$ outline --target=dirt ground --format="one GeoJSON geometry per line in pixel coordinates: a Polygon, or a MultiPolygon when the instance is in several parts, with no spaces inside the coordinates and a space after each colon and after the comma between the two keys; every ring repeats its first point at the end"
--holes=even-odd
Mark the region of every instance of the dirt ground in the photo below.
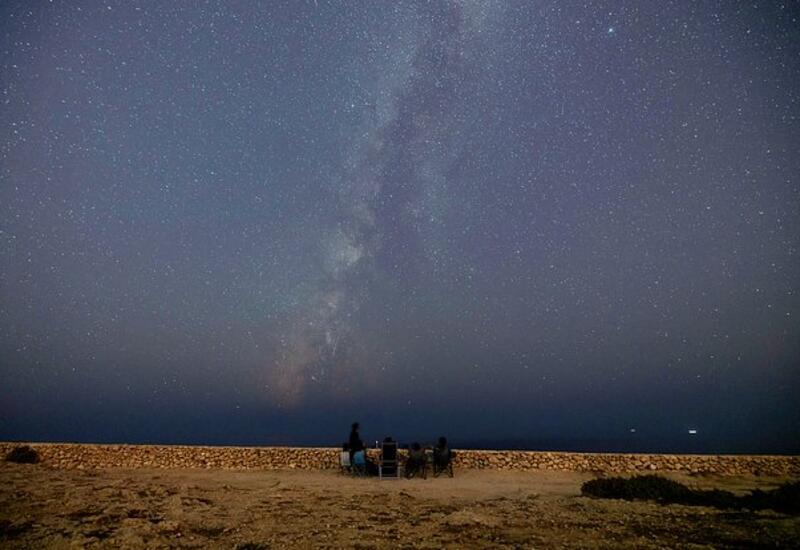
{"type": "MultiPolygon", "coordinates": [[[[800,543],[800,518],[771,512],[721,511],[710,508],[593,499],[580,496],[580,483],[594,477],[590,474],[547,472],[456,471],[453,479],[445,477],[393,481],[353,478],[330,471],[279,471],[121,470],[79,471],[55,470],[39,465],[0,464],[0,545],[4,548],[63,548],[76,547],[141,548],[191,547],[198,548],[457,548],[701,548],[798,547],[800,543]]],[[[699,488],[724,488],[741,494],[755,487],[770,489],[787,480],[772,478],[729,478],[668,476],[699,488]]]]}

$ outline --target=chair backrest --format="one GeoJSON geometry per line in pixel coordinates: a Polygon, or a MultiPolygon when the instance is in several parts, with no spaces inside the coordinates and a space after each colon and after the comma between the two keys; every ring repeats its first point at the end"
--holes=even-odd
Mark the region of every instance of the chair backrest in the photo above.
{"type": "Polygon", "coordinates": [[[340,456],[340,466],[343,467],[350,467],[350,455],[349,451],[341,451],[340,456]]]}
{"type": "Polygon", "coordinates": [[[393,441],[389,442],[383,442],[382,447],[381,459],[385,462],[391,462],[397,460],[397,443],[393,441]]]}

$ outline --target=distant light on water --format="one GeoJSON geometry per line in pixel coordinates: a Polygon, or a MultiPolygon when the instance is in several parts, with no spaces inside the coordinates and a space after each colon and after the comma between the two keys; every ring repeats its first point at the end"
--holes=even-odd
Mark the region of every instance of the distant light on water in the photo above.
{"type": "Polygon", "coordinates": [[[697,434],[697,430],[695,429],[689,429],[688,432],[691,435],[695,435],[697,434]]]}

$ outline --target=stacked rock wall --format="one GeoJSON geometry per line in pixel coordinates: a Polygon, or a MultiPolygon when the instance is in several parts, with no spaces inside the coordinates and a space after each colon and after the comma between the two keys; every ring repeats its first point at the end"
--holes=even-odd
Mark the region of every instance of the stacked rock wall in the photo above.
{"type": "MultiPolygon", "coordinates": [[[[28,445],[38,452],[42,464],[56,468],[77,469],[126,468],[171,468],[261,470],[290,469],[334,469],[338,467],[340,450],[335,448],[173,446],[153,445],[112,445],[56,443],[0,443],[0,456],[5,457],[15,446],[28,445]]],[[[800,456],[750,455],[685,455],[585,453],[513,451],[456,450],[454,464],[455,468],[507,470],[547,470],[614,473],[668,471],[730,475],[754,474],[761,475],[800,476],[800,456]]],[[[378,455],[376,450],[371,449],[367,452],[374,458],[378,455]]]]}
{"type": "Polygon", "coordinates": [[[685,455],[651,454],[587,453],[521,451],[457,451],[455,465],[473,469],[523,470],[547,470],[612,473],[670,471],[682,471],[692,473],[711,473],[725,475],[744,475],[748,474],[800,476],[800,456],[754,455],[685,455]]]}

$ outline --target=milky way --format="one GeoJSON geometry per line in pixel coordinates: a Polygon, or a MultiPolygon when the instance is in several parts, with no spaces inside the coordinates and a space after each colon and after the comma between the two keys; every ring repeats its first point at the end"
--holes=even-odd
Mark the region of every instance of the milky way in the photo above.
{"type": "Polygon", "coordinates": [[[0,438],[249,443],[337,443],[352,420],[360,418],[367,436],[429,439],[443,433],[470,443],[697,450],[760,451],[799,450],[800,266],[800,11],[794,3],[444,2],[333,3],[321,1],[236,6],[218,2],[156,6],[127,2],[7,3],[2,7],[0,189],[0,438]]]}
{"type": "Polygon", "coordinates": [[[415,247],[434,262],[440,252],[436,234],[442,223],[441,210],[450,202],[447,175],[463,152],[461,136],[469,132],[469,88],[479,89],[495,72],[484,68],[495,60],[481,49],[480,33],[485,31],[490,11],[488,6],[442,5],[430,15],[405,52],[402,41],[391,36],[379,38],[368,47],[397,53],[379,70],[379,84],[370,91],[364,107],[372,107],[343,161],[343,174],[336,183],[339,195],[336,221],[322,241],[323,275],[318,288],[308,294],[308,302],[300,310],[288,343],[281,341],[283,349],[272,373],[277,379],[278,396],[296,400],[306,384],[334,376],[333,384],[349,389],[346,382],[363,375],[349,367],[367,367],[336,351],[354,345],[353,339],[364,338],[353,330],[351,322],[362,301],[381,298],[364,292],[364,277],[376,277],[374,264],[393,238],[404,247],[415,247]]]}

